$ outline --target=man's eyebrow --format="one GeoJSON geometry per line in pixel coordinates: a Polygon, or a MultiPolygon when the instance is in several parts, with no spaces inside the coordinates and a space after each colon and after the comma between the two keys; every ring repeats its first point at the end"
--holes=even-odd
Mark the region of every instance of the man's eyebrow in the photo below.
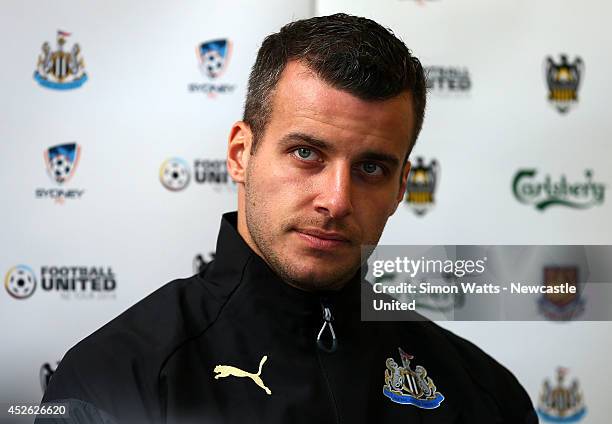
{"type": "Polygon", "coordinates": [[[279,143],[282,146],[287,146],[297,141],[305,143],[322,150],[329,151],[334,151],[335,149],[332,143],[305,133],[296,132],[292,132],[282,137],[279,143]]]}
{"type": "Polygon", "coordinates": [[[382,152],[370,150],[368,150],[359,154],[360,160],[373,160],[386,163],[392,167],[398,167],[400,163],[399,159],[394,155],[382,152]]]}
{"type": "MultiPolygon", "coordinates": [[[[333,152],[336,150],[333,143],[305,133],[297,132],[292,132],[282,137],[279,143],[282,147],[288,147],[297,141],[310,145],[324,151],[333,152]]],[[[365,150],[367,151],[360,152],[358,156],[359,160],[370,160],[384,162],[393,167],[399,166],[400,160],[394,155],[387,153],[374,150],[365,150]]]]}

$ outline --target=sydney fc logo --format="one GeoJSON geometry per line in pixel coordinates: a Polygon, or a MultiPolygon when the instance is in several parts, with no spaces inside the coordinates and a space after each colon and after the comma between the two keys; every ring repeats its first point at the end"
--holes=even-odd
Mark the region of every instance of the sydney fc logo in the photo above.
{"type": "Polygon", "coordinates": [[[80,157],[80,147],[75,143],[70,143],[51,147],[46,150],[44,154],[45,163],[50,177],[60,185],[68,181],[75,173],[80,157]]]}
{"type": "Polygon", "coordinates": [[[561,113],[564,114],[568,112],[572,106],[576,104],[578,100],[578,91],[584,70],[584,63],[580,57],[576,57],[573,62],[569,62],[566,55],[560,55],[560,62],[555,62],[552,57],[547,57],[545,65],[546,78],[549,91],[548,101],[561,113]]]}
{"type": "Polygon", "coordinates": [[[42,53],[38,56],[37,68],[34,74],[34,79],[42,86],[47,88],[61,90],[74,89],[79,87],[87,81],[87,75],[84,68],[84,62],[81,56],[81,50],[79,44],[75,43],[69,51],[64,51],[64,47],[67,39],[71,34],[63,31],[57,31],[57,49],[53,51],[48,41],[42,45],[42,53]]]}
{"type": "Polygon", "coordinates": [[[422,157],[417,157],[416,164],[410,170],[407,181],[406,196],[405,200],[409,206],[417,216],[421,216],[428,212],[434,205],[434,194],[438,177],[438,166],[436,160],[431,160],[429,165],[425,165],[424,161],[422,157]]]}
{"type": "MultiPolygon", "coordinates": [[[[81,147],[75,143],[68,143],[50,147],[44,151],[44,158],[47,174],[57,185],[62,186],[70,180],[75,174],[81,154],[81,147]]],[[[62,204],[67,199],[80,199],[84,193],[84,189],[57,187],[53,188],[37,188],[35,191],[35,198],[52,198],[58,203],[62,204]]]]}
{"type": "Polygon", "coordinates": [[[230,59],[231,53],[231,42],[226,39],[219,39],[202,43],[197,46],[197,53],[201,71],[208,77],[212,79],[219,77],[225,70],[230,59]]]}
{"type": "Polygon", "coordinates": [[[203,83],[197,82],[188,84],[188,90],[191,92],[200,92],[208,95],[208,97],[213,98],[221,94],[228,94],[234,91],[236,85],[225,83],[219,83],[211,80],[216,80],[223,75],[228,66],[232,52],[232,44],[230,40],[223,38],[203,42],[197,45],[196,52],[200,71],[211,81],[203,83]]]}
{"type": "Polygon", "coordinates": [[[382,393],[395,403],[411,405],[425,409],[433,409],[438,407],[444,399],[443,395],[437,391],[436,387],[432,379],[428,376],[425,368],[421,366],[417,366],[414,370],[410,368],[410,362],[414,357],[405,353],[400,347],[399,350],[400,356],[402,363],[400,367],[393,358],[386,359],[385,382],[382,393]]]}

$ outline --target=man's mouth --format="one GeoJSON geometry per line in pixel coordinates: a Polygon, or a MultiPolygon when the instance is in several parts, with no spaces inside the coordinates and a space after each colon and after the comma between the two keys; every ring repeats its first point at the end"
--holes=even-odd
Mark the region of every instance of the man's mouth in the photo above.
{"type": "Polygon", "coordinates": [[[350,245],[350,239],[342,233],[330,231],[326,231],[315,228],[301,228],[295,230],[296,234],[311,248],[319,250],[332,250],[341,247],[350,245]]]}

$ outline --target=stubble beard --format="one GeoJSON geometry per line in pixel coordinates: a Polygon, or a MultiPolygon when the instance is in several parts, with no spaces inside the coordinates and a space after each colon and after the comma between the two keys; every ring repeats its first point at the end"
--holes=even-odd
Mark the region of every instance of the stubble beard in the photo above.
{"type": "Polygon", "coordinates": [[[324,278],[315,278],[314,273],[301,273],[299,269],[291,263],[291,258],[285,257],[273,247],[274,232],[278,231],[278,237],[291,231],[292,225],[291,218],[284,216],[280,222],[269,217],[265,208],[265,202],[261,202],[252,183],[252,165],[248,168],[244,185],[245,193],[245,212],[247,228],[253,241],[265,261],[276,274],[286,283],[304,291],[335,290],[341,288],[355,275],[359,268],[359,263],[344,270],[339,270],[324,278]]]}

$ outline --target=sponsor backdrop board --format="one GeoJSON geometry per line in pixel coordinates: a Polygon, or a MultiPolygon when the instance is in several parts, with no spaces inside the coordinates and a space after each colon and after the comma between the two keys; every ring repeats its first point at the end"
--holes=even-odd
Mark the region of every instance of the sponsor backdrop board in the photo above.
{"type": "MultiPolygon", "coordinates": [[[[612,121],[606,118],[611,90],[606,76],[612,62],[606,48],[612,41],[607,19],[612,13],[612,5],[603,1],[545,0],[538,1],[430,0],[249,2],[245,1],[130,2],[10,1],[1,5],[0,29],[11,66],[5,66],[0,84],[0,180],[5,199],[0,210],[0,270],[5,285],[0,294],[1,348],[0,402],[38,402],[46,380],[69,347],[138,300],[173,278],[189,276],[212,257],[221,213],[236,207],[236,190],[225,169],[224,158],[229,126],[241,117],[248,73],[263,37],[290,20],[342,11],[370,17],[394,30],[427,67],[430,91],[424,129],[414,152],[408,193],[380,241],[386,244],[612,244],[609,195],[612,121]]],[[[539,408],[542,420],[606,423],[612,410],[604,395],[612,390],[612,383],[605,377],[612,348],[612,324],[605,322],[573,322],[553,320],[537,322],[444,322],[446,326],[478,344],[514,372],[539,408]],[[557,387],[567,401],[562,411],[551,398],[557,387]]],[[[580,278],[573,263],[541,263],[545,279],[580,278]]]]}
{"type": "Polygon", "coordinates": [[[12,65],[5,68],[0,86],[0,182],[5,195],[0,214],[0,267],[4,284],[0,298],[2,346],[0,353],[0,402],[39,402],[44,383],[68,348],[140,299],[172,279],[190,276],[198,260],[211,260],[222,213],[236,208],[236,189],[227,176],[224,159],[230,125],[241,118],[248,74],[263,38],[287,22],[314,14],[312,2],[186,1],[179,3],[151,0],[130,2],[26,1],[4,1],[0,7],[0,30],[12,65]]]}
{"type": "MultiPolygon", "coordinates": [[[[612,244],[611,208],[608,191],[612,183],[611,146],[612,123],[606,112],[612,90],[605,80],[612,59],[605,49],[612,39],[606,17],[612,13],[612,5],[603,1],[544,0],[535,2],[510,0],[412,0],[371,2],[366,0],[331,0],[318,2],[317,14],[342,12],[368,16],[393,30],[428,68],[430,90],[424,128],[411,158],[416,167],[413,173],[413,190],[387,226],[381,242],[387,244],[529,244],[533,245],[612,244]]],[[[439,323],[476,343],[514,372],[529,393],[543,422],[609,423],[612,407],[603,394],[612,391],[612,382],[606,376],[610,368],[608,359],[612,353],[612,324],[608,322],[443,322],[439,323]],[[557,406],[552,400],[551,392],[562,385],[557,406]]],[[[575,263],[542,263],[542,276],[549,281],[564,272],[567,277],[579,265],[575,263]]],[[[589,308],[589,299],[583,299],[585,308],[589,308]]]]}

